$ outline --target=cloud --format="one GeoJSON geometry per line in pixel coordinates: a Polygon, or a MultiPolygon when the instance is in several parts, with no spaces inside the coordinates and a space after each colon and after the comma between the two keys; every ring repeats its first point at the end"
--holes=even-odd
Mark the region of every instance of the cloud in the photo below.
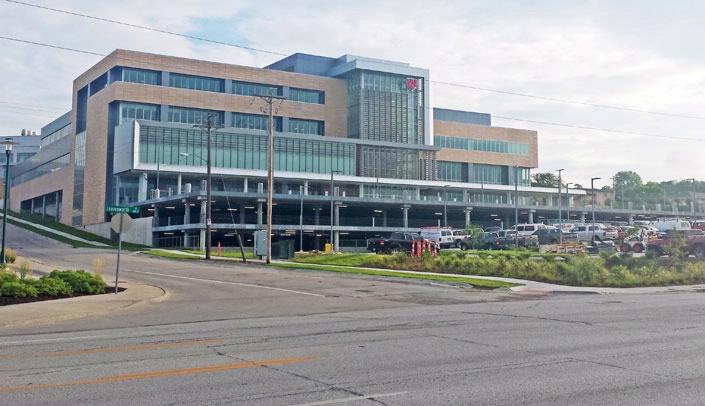
{"type": "MultiPolygon", "coordinates": [[[[493,114],[495,125],[538,130],[539,138],[539,173],[564,168],[567,181],[585,184],[595,175],[606,179],[621,170],[634,170],[646,180],[697,178],[705,161],[705,120],[600,108],[439,84],[443,82],[650,111],[705,117],[705,41],[705,12],[697,0],[669,4],[655,1],[631,2],[596,1],[571,3],[510,1],[362,1],[333,3],[325,1],[270,2],[236,1],[148,2],[129,0],[118,3],[65,0],[38,4],[82,13],[284,54],[301,52],[333,57],[349,54],[399,61],[431,70],[431,98],[435,106],[493,114]],[[663,137],[605,132],[496,118],[503,117],[623,131],[663,137]]],[[[206,42],[4,2],[0,6],[0,23],[4,28],[4,36],[106,54],[119,48],[261,67],[282,56],[206,42]]],[[[0,101],[0,130],[6,135],[18,133],[21,128],[37,129],[70,108],[71,81],[98,61],[100,57],[0,39],[0,74],[7,79],[0,101]],[[44,107],[35,109],[7,108],[9,102],[44,107]]]]}

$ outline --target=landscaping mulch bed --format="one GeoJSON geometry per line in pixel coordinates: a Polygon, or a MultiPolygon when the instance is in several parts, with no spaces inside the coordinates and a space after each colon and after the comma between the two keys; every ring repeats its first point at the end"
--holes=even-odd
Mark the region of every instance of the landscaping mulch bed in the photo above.
{"type": "MultiPolygon", "coordinates": [[[[0,306],[4,306],[20,304],[37,302],[62,299],[73,297],[85,296],[87,295],[77,295],[69,296],[63,295],[65,296],[48,296],[30,297],[18,298],[12,297],[0,296],[0,306]]],[[[114,294],[115,290],[114,287],[106,287],[104,293],[105,294],[114,294]]],[[[121,292],[125,290],[125,288],[118,287],[118,292],[121,292]]]]}

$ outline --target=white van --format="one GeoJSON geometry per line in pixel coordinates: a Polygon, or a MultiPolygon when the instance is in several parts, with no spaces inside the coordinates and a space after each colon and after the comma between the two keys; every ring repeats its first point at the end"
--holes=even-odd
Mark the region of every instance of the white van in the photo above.
{"type": "Polygon", "coordinates": [[[661,232],[666,232],[670,230],[684,230],[691,229],[690,223],[686,220],[681,220],[678,219],[674,220],[669,220],[655,221],[650,224],[649,225],[657,229],[661,232]]]}
{"type": "Polygon", "coordinates": [[[437,243],[441,249],[451,248],[451,247],[455,246],[455,240],[453,232],[451,228],[435,227],[422,227],[420,232],[421,238],[433,242],[437,243]]]}
{"type": "Polygon", "coordinates": [[[533,224],[520,224],[510,227],[509,231],[510,230],[518,231],[517,232],[518,235],[524,236],[533,234],[537,230],[544,229],[548,226],[542,223],[535,223],[533,224]]]}

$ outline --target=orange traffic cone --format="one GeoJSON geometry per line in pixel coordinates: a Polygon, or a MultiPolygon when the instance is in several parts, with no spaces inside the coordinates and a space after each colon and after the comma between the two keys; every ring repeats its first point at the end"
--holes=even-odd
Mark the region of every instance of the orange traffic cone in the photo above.
{"type": "Polygon", "coordinates": [[[217,255],[220,256],[221,256],[221,246],[220,242],[218,242],[217,251],[217,255]]]}
{"type": "Polygon", "coordinates": [[[433,245],[433,257],[436,258],[437,258],[438,254],[437,253],[438,244],[434,242],[433,245]]]}
{"type": "Polygon", "coordinates": [[[411,255],[412,257],[416,255],[416,240],[412,241],[411,251],[411,255]]]}

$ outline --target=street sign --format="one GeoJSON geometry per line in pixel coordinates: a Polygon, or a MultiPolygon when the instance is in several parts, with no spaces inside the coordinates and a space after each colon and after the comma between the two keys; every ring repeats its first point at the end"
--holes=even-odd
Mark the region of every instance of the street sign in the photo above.
{"type": "Polygon", "coordinates": [[[111,223],[111,227],[114,232],[119,233],[124,233],[130,230],[132,225],[132,220],[128,214],[124,213],[118,213],[112,216],[111,223]]]}
{"type": "Polygon", "coordinates": [[[138,207],[116,206],[107,206],[106,208],[106,212],[111,213],[120,213],[139,214],[140,212],[140,208],[138,207]]]}

